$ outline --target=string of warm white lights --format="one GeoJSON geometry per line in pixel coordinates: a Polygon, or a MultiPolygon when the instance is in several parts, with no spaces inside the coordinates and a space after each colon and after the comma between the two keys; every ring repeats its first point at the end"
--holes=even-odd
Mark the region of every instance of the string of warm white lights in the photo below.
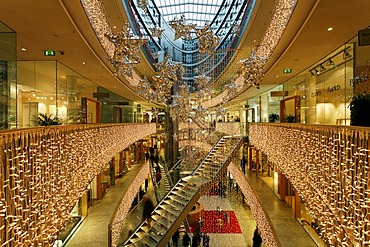
{"type": "Polygon", "coordinates": [[[241,133],[241,122],[219,122],[221,123],[216,123],[216,131],[229,135],[237,135],[241,133]]]}
{"type": "Polygon", "coordinates": [[[113,33],[111,28],[107,17],[104,10],[102,2],[99,0],[81,0],[82,5],[89,20],[91,25],[93,28],[103,48],[109,57],[113,56],[115,49],[114,44],[107,39],[105,35],[109,35],[113,33]]]}
{"type": "Polygon", "coordinates": [[[256,53],[257,56],[265,58],[269,58],[276,47],[285,30],[295,6],[297,0],[278,0],[274,9],[271,20],[259,46],[257,46],[256,53]]]}
{"type": "Polygon", "coordinates": [[[4,163],[0,168],[0,226],[1,246],[37,246],[52,245],[66,221],[70,216],[70,212],[84,192],[91,181],[106,165],[115,155],[133,143],[156,132],[156,124],[111,124],[109,125],[74,125],[10,131],[0,134],[0,143],[4,148],[0,158],[4,163]]]}
{"type": "Polygon", "coordinates": [[[249,138],[251,144],[266,154],[269,160],[287,177],[306,205],[310,213],[318,223],[322,237],[330,246],[365,246],[370,244],[370,231],[369,216],[370,202],[369,198],[370,192],[368,185],[370,175],[369,166],[370,149],[369,144],[370,134],[369,129],[363,129],[340,126],[314,126],[282,124],[278,125],[268,124],[252,124],[249,129],[249,138]]]}
{"type": "Polygon", "coordinates": [[[149,161],[147,161],[141,168],[137,175],[132,181],[128,187],[126,192],[124,194],[117,207],[108,227],[110,236],[111,243],[109,243],[109,246],[118,246],[120,236],[125,223],[126,217],[131,208],[133,200],[137,194],[142,183],[147,178],[150,171],[149,161]]]}
{"type": "Polygon", "coordinates": [[[274,231],[271,223],[267,215],[264,211],[261,203],[251,187],[248,182],[245,176],[238,166],[237,167],[234,163],[230,163],[228,167],[228,171],[229,171],[240,188],[244,196],[252,214],[254,219],[256,222],[259,230],[260,230],[263,241],[263,246],[280,246],[279,242],[274,231]]]}

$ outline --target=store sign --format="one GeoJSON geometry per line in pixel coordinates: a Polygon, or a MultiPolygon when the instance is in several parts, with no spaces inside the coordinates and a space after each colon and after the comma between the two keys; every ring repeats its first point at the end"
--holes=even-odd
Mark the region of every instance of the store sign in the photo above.
{"type": "Polygon", "coordinates": [[[341,89],[341,87],[338,83],[337,85],[330,87],[327,88],[327,92],[330,93],[335,92],[333,91],[337,91],[341,89]]]}
{"type": "Polygon", "coordinates": [[[44,50],[44,55],[47,56],[55,56],[55,51],[53,50],[44,50]]]}
{"type": "Polygon", "coordinates": [[[93,95],[94,98],[110,98],[110,94],[108,93],[98,92],[94,92],[93,95]]]}
{"type": "Polygon", "coordinates": [[[288,91],[271,91],[270,94],[271,97],[283,97],[288,95],[288,91]]]}
{"type": "Polygon", "coordinates": [[[370,29],[362,29],[364,30],[359,30],[358,33],[358,45],[361,46],[370,45],[370,29]]]}
{"type": "Polygon", "coordinates": [[[311,93],[311,97],[314,98],[321,95],[322,93],[322,92],[318,90],[319,91],[314,92],[316,93],[311,93]]]}

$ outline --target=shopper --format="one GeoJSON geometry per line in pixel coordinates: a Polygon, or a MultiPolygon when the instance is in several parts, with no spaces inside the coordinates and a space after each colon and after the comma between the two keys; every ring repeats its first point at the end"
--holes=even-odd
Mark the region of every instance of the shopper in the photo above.
{"type": "Polygon", "coordinates": [[[172,237],[173,246],[177,247],[178,246],[179,234],[179,230],[176,230],[172,237]]]}
{"type": "Polygon", "coordinates": [[[258,228],[257,226],[254,232],[254,235],[252,239],[253,241],[253,247],[260,247],[262,243],[262,239],[259,232],[258,228]]]}
{"type": "Polygon", "coordinates": [[[185,235],[183,237],[183,246],[185,247],[189,247],[190,245],[190,238],[187,232],[185,232],[185,235]]]}
{"type": "Polygon", "coordinates": [[[143,209],[142,222],[144,222],[146,220],[149,227],[150,229],[151,225],[151,221],[152,221],[151,215],[154,209],[154,207],[153,203],[149,197],[148,194],[145,194],[143,197],[144,205],[143,209]]]}

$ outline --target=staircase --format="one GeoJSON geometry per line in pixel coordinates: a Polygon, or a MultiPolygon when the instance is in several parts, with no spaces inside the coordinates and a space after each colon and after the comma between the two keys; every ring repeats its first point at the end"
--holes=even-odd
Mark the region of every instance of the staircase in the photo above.
{"type": "Polygon", "coordinates": [[[152,222],[150,227],[145,221],[138,227],[121,246],[165,246],[172,236],[174,232],[178,230],[185,218],[199,199],[202,189],[206,187],[221,175],[223,169],[226,169],[234,153],[238,152],[242,144],[242,137],[222,137],[218,142],[194,171],[192,174],[179,180],[171,190],[167,194],[154,210],[152,214],[152,222]]]}

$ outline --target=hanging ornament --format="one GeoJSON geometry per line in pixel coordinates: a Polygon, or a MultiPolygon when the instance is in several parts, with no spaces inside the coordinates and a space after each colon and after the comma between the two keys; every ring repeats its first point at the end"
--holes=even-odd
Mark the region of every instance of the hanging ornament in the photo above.
{"type": "Polygon", "coordinates": [[[107,34],[106,36],[109,41],[113,43],[115,48],[113,56],[108,58],[108,59],[115,68],[114,76],[123,75],[127,76],[132,77],[132,69],[134,65],[140,63],[140,59],[139,52],[141,46],[145,43],[147,39],[143,37],[141,37],[134,35],[128,23],[124,23],[124,29],[120,33],[114,34],[107,34]]]}

